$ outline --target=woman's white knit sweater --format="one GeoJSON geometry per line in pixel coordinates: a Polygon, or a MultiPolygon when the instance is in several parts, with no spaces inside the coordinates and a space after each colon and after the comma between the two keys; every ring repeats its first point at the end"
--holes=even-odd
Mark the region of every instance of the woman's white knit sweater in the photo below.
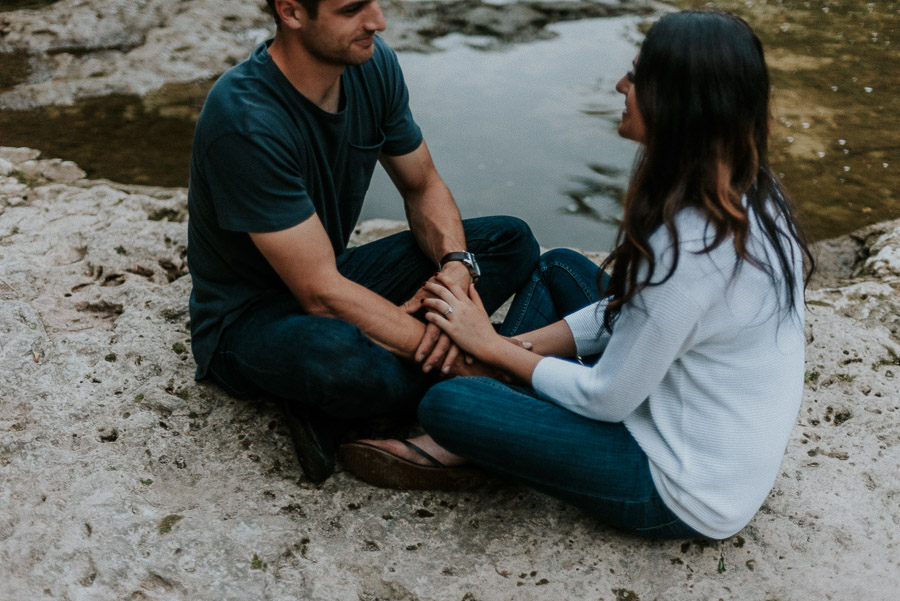
{"type": "MultiPolygon", "coordinates": [[[[763,503],[774,483],[800,405],[803,387],[805,334],[803,328],[802,259],[796,244],[790,243],[797,286],[793,310],[789,314],[784,307],[784,291],[775,287],[767,273],[747,262],[737,263],[733,242],[728,238],[710,253],[700,253],[714,233],[700,213],[691,209],[682,211],[676,219],[680,252],[676,272],[661,285],[644,288],[621,312],[610,334],[599,335],[604,304],[594,304],[565,318],[575,338],[579,356],[604,352],[595,366],[588,367],[557,358],[543,358],[533,374],[532,387],[564,408],[597,420],[624,423],[648,457],[654,483],[666,505],[688,525],[710,538],[728,538],[746,525],[763,503]]],[[[661,227],[650,239],[658,263],[653,280],[658,281],[668,272],[673,256],[670,235],[661,227]]],[[[749,249],[755,257],[762,257],[780,274],[774,252],[752,217],[749,249]]]]}

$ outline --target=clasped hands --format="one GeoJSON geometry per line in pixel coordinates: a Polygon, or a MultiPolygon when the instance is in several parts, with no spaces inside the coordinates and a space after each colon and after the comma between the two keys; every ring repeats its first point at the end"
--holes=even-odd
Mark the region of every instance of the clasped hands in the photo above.
{"type": "MultiPolygon", "coordinates": [[[[414,360],[422,365],[423,372],[428,373],[439,366],[442,375],[459,375],[458,371],[467,363],[473,365],[472,357],[461,357],[460,348],[436,325],[429,322],[426,326],[424,333],[414,353],[414,360]]],[[[441,309],[429,306],[425,302],[438,298],[426,287],[430,285],[444,287],[453,285],[467,289],[471,283],[471,278],[465,266],[458,262],[447,263],[441,272],[434,274],[401,308],[411,316],[425,308],[427,320],[427,313],[440,310],[447,311],[447,304],[441,309]]]]}
{"type": "MultiPolygon", "coordinates": [[[[495,330],[476,290],[462,264],[462,274],[446,269],[434,275],[423,286],[403,307],[406,312],[412,314],[425,307],[426,328],[414,355],[414,359],[421,364],[425,374],[430,372],[439,365],[441,374],[447,376],[488,376],[500,379],[505,379],[497,370],[477,360],[480,347],[493,337],[499,337],[495,330]]],[[[531,344],[513,339],[505,339],[528,349],[531,344]]]]}

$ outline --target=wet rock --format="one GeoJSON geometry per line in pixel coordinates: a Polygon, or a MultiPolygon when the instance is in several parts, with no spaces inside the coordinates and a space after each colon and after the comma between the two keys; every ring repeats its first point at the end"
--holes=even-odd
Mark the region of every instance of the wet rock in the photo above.
{"type": "Polygon", "coordinates": [[[85,172],[78,167],[74,162],[57,159],[40,161],[30,160],[17,164],[17,171],[27,176],[40,179],[62,183],[71,183],[76,181],[85,177],[85,172]]]}
{"type": "Polygon", "coordinates": [[[887,282],[897,282],[900,278],[900,233],[896,229],[892,229],[883,226],[875,228],[875,238],[868,247],[868,257],[865,261],[862,273],[872,276],[876,279],[887,282]]]}

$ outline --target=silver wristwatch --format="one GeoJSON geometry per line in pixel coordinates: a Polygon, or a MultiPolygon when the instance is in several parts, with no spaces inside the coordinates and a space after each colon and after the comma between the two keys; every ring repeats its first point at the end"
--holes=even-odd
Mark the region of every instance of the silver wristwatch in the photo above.
{"type": "Polygon", "coordinates": [[[473,282],[477,281],[481,275],[481,271],[474,254],[467,251],[457,251],[448,253],[440,260],[439,267],[442,270],[447,263],[453,261],[459,261],[463,263],[469,272],[473,282]]]}

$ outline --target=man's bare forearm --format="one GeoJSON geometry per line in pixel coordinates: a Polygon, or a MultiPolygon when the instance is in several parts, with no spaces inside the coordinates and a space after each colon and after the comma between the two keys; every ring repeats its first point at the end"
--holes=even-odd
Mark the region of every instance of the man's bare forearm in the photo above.
{"type": "Polygon", "coordinates": [[[448,188],[439,177],[435,177],[426,189],[420,192],[410,193],[405,200],[405,208],[410,228],[423,252],[436,264],[448,252],[466,250],[466,242],[460,214],[448,188]]]}
{"type": "Polygon", "coordinates": [[[448,188],[436,170],[426,143],[423,141],[418,149],[406,155],[397,157],[382,155],[382,163],[404,200],[405,211],[411,230],[422,250],[435,264],[448,252],[465,250],[465,236],[459,211],[448,188]]]}
{"type": "Polygon", "coordinates": [[[316,215],[286,230],[267,233],[250,233],[251,238],[308,314],[341,319],[357,326],[370,339],[398,356],[412,358],[426,326],[386,299],[341,275],[336,268],[334,255],[327,236],[316,215]]]}
{"type": "Polygon", "coordinates": [[[303,299],[299,299],[305,310],[314,315],[339,319],[355,325],[374,342],[394,354],[407,359],[412,359],[416,349],[425,331],[425,324],[406,313],[400,308],[377,294],[351,281],[343,279],[322,287],[323,291],[303,299]]]}

